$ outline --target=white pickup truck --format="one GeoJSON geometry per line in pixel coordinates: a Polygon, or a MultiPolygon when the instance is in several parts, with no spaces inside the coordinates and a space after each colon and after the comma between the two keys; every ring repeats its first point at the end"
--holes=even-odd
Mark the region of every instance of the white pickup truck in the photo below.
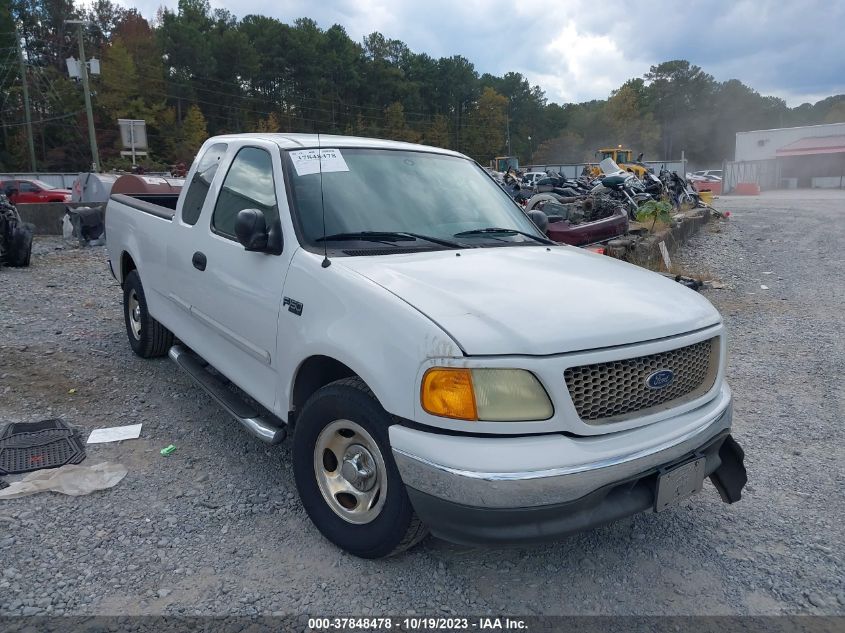
{"type": "Polygon", "coordinates": [[[660,511],[700,490],[708,476],[725,502],[736,502],[746,481],[742,450],[731,436],[731,393],[725,381],[726,337],[720,314],[700,295],[664,277],[616,260],[550,242],[477,163],[453,151],[374,139],[306,135],[248,134],[213,137],[202,146],[179,196],[110,196],[106,221],[111,270],[123,288],[126,329],[131,347],[142,358],[168,355],[256,437],[273,444],[292,434],[293,472],[302,503],[316,526],[330,541],[358,556],[374,558],[401,551],[431,533],[461,543],[504,543],[555,538],[646,510],[660,511]]]}

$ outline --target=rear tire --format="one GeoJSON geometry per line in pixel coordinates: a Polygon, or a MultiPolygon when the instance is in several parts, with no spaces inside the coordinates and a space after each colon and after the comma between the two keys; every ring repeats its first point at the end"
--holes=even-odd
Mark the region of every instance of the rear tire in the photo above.
{"type": "Polygon", "coordinates": [[[134,353],[143,358],[150,358],[166,355],[173,342],[173,334],[149,314],[142,284],[136,269],[132,270],[126,277],[123,285],[124,297],[123,301],[126,330],[130,345],[134,353]]]}
{"type": "Polygon", "coordinates": [[[316,391],[305,405],[296,423],[293,441],[293,462],[295,479],[300,498],[311,520],[324,536],[334,544],[356,556],[369,559],[379,558],[399,553],[417,544],[428,534],[428,530],[414,512],[390,450],[388,428],[393,421],[360,377],[354,377],[336,381],[316,391]]]}
{"type": "Polygon", "coordinates": [[[22,224],[13,228],[9,245],[9,250],[7,258],[9,267],[28,267],[30,264],[33,239],[33,225],[29,224],[22,224]]]}

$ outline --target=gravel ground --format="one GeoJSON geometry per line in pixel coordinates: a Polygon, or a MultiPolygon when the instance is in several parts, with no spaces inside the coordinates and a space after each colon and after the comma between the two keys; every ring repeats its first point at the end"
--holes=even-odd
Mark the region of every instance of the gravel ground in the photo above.
{"type": "Polygon", "coordinates": [[[50,493],[0,503],[0,615],[69,614],[475,614],[845,614],[844,435],[845,326],[844,193],[800,191],[749,198],[723,198],[716,205],[733,212],[731,220],[706,227],[677,258],[688,271],[707,271],[728,287],[705,292],[723,313],[733,341],[728,373],[735,395],[735,434],[746,450],[750,484],[740,504],[724,506],[708,481],[702,494],[667,512],[637,516],[554,544],[502,549],[464,548],[432,538],[402,557],[366,562],[337,551],[312,527],[295,494],[288,444],[270,448],[247,435],[167,360],[144,361],[132,355],[125,340],[118,286],[107,272],[105,248],[56,250],[57,239],[39,239],[31,269],[0,271],[0,421],[28,421],[58,416],[84,429],[143,421],[142,439],[88,447],[88,465],[111,459],[127,465],[130,474],[115,488],[78,499],[50,493]],[[179,450],[162,458],[159,449],[173,443],[179,450]]]}

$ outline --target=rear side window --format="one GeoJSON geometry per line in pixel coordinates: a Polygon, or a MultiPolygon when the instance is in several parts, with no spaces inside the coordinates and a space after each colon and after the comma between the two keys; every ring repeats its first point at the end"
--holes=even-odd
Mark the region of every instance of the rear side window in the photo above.
{"type": "Polygon", "coordinates": [[[199,160],[199,163],[189,185],[182,208],[182,221],[189,225],[194,225],[200,216],[206,197],[218,167],[227,149],[227,143],[218,143],[209,147],[199,160]]]}
{"type": "Polygon", "coordinates": [[[215,231],[229,237],[235,237],[234,225],[238,214],[243,209],[258,209],[264,214],[267,226],[271,226],[279,217],[274,181],[271,155],[261,148],[245,147],[240,150],[233,161],[224,181],[212,217],[212,226],[215,231]]]}

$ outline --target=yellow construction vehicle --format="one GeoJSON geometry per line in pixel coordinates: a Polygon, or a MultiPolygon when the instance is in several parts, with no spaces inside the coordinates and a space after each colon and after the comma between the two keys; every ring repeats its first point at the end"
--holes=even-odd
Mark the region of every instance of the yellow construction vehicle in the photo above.
{"type": "Polygon", "coordinates": [[[515,156],[502,156],[496,157],[491,161],[491,168],[499,172],[508,172],[510,169],[519,170],[519,159],[515,156]]]}
{"type": "MultiPolygon", "coordinates": [[[[596,155],[598,162],[610,157],[621,169],[632,172],[641,179],[648,170],[647,167],[641,163],[642,153],[638,156],[636,161],[632,160],[633,151],[619,145],[615,148],[602,148],[597,151],[596,155]]],[[[595,165],[590,165],[590,171],[592,175],[596,177],[601,175],[601,170],[597,164],[595,165]]]]}

